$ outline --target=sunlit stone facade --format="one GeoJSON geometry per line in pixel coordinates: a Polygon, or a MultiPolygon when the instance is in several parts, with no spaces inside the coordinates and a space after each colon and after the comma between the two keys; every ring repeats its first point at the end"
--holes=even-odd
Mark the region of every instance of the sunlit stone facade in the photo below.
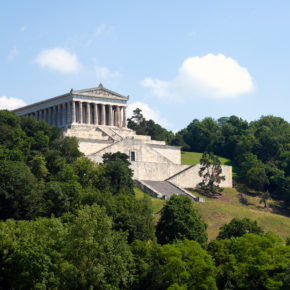
{"type": "MultiPolygon", "coordinates": [[[[69,93],[20,108],[13,111],[20,116],[32,116],[39,120],[44,120],[50,124],[59,127],[63,129],[64,136],[73,136],[79,139],[79,149],[88,157],[96,162],[102,162],[102,156],[106,153],[122,152],[129,156],[135,179],[139,180],[141,185],[141,180],[147,180],[173,183],[176,188],[176,186],[192,188],[197,186],[201,179],[198,173],[199,165],[191,166],[181,164],[181,152],[180,147],[166,145],[164,141],[151,140],[150,136],[135,135],[137,133],[126,127],[126,108],[129,97],[123,96],[107,89],[100,84],[97,88],[81,90],[71,90],[69,93]]],[[[222,166],[222,170],[225,178],[221,185],[225,187],[232,187],[232,168],[229,166],[222,166]]]]}
{"type": "Polygon", "coordinates": [[[52,125],[60,127],[67,127],[73,124],[82,124],[95,126],[100,125],[120,127],[126,127],[126,104],[129,98],[106,89],[100,84],[97,88],[75,91],[72,89],[69,93],[21,108],[13,111],[20,116],[32,116],[39,120],[44,120],[52,125]]]}

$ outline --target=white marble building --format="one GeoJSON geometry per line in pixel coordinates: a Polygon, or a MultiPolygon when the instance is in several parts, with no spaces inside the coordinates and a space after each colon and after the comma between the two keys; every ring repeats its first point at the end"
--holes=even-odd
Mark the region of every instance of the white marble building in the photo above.
{"type": "MultiPolygon", "coordinates": [[[[181,187],[192,188],[196,187],[201,180],[198,174],[199,165],[191,166],[181,164],[181,151],[180,147],[166,145],[164,141],[159,141],[151,140],[150,136],[135,135],[137,134],[126,127],[126,109],[129,96],[124,96],[105,88],[100,84],[98,87],[84,90],[72,90],[68,93],[30,105],[14,110],[15,113],[20,116],[32,116],[39,120],[44,120],[50,124],[59,127],[63,129],[64,135],[77,137],[79,141],[79,147],[82,152],[91,159],[97,162],[102,162],[102,156],[106,153],[123,152],[129,156],[134,173],[134,177],[141,188],[149,193],[158,197],[168,197],[171,193],[192,195],[181,187]]],[[[221,186],[226,187],[232,187],[232,166],[222,166],[223,174],[227,178],[222,182],[221,186]]]]}
{"type": "Polygon", "coordinates": [[[32,116],[39,120],[46,120],[49,124],[63,128],[67,127],[73,124],[102,125],[122,127],[126,127],[126,104],[129,98],[106,89],[101,84],[96,88],[74,91],[73,89],[68,93],[43,101],[14,110],[15,113],[20,116],[32,116]]]}

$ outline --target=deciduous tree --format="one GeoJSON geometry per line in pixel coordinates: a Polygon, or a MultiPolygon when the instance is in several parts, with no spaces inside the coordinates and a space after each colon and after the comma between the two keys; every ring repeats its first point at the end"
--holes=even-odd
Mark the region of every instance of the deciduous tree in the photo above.
{"type": "Polygon", "coordinates": [[[221,164],[217,156],[216,156],[212,153],[203,153],[202,157],[200,160],[200,164],[201,166],[199,172],[199,176],[203,178],[201,183],[200,181],[199,185],[200,187],[206,194],[211,195],[215,195],[220,194],[223,190],[219,185],[224,179],[225,181],[225,177],[221,175],[222,171],[221,164]]]}
{"type": "Polygon", "coordinates": [[[182,195],[173,195],[166,203],[161,212],[161,216],[156,228],[156,234],[158,242],[161,244],[173,243],[177,240],[182,240],[186,239],[193,240],[197,241],[205,249],[207,242],[207,234],[206,230],[207,226],[205,222],[201,218],[198,212],[194,207],[193,202],[189,197],[182,195]]]}

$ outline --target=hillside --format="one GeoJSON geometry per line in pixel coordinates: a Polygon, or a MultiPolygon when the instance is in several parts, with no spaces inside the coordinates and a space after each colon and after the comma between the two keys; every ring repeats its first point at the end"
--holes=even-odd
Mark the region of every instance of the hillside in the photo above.
{"type": "MultiPolygon", "coordinates": [[[[181,164],[188,165],[194,165],[199,163],[203,153],[182,151],[181,154],[181,164]]],[[[218,157],[222,165],[228,165],[233,167],[233,176],[234,178],[238,177],[239,173],[239,171],[236,165],[230,159],[219,156],[218,157]]]]}
{"type": "MultiPolygon", "coordinates": [[[[181,163],[185,165],[194,165],[199,163],[201,158],[202,158],[202,153],[195,152],[191,152],[183,151],[181,153],[181,163]]],[[[232,163],[230,159],[218,156],[219,159],[222,165],[231,165],[232,163]]]]}
{"type": "MultiPolygon", "coordinates": [[[[240,203],[238,199],[238,191],[234,188],[229,189],[224,189],[223,196],[219,199],[206,198],[206,203],[195,203],[195,204],[204,220],[208,225],[208,234],[209,240],[215,239],[219,231],[219,228],[224,224],[229,222],[233,217],[242,218],[249,218],[257,221],[259,225],[263,227],[265,231],[271,231],[276,233],[285,239],[286,237],[290,237],[290,218],[278,213],[279,207],[275,207],[273,202],[273,207],[267,212],[259,203],[259,197],[247,196],[249,203],[247,206],[240,203]]],[[[152,201],[154,210],[156,212],[161,209],[165,202],[166,201],[150,197],[152,201]]],[[[135,192],[138,198],[143,197],[142,191],[136,188],[135,192]]],[[[200,196],[195,190],[194,195],[200,196]]]]}

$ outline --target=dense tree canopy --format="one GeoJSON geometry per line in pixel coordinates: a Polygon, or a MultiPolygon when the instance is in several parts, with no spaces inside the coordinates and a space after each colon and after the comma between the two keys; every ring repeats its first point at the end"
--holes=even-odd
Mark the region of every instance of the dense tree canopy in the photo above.
{"type": "Polygon", "coordinates": [[[177,133],[189,147],[190,151],[201,152],[212,152],[217,155],[227,157],[233,160],[240,169],[240,179],[250,187],[260,192],[265,191],[269,191],[272,197],[282,199],[288,204],[290,204],[290,181],[289,177],[290,155],[290,124],[282,118],[273,116],[262,116],[258,121],[254,121],[250,123],[235,116],[228,117],[230,118],[223,117],[216,121],[211,118],[206,118],[201,121],[195,119],[184,129],[177,133]]]}
{"type": "MultiPolygon", "coordinates": [[[[290,248],[276,235],[263,232],[255,221],[234,219],[228,224],[221,227],[218,238],[207,245],[206,225],[201,219],[192,200],[185,196],[174,196],[166,202],[156,227],[151,201],[147,196],[136,198],[128,156],[120,152],[103,155],[104,163],[98,164],[83,156],[78,149],[78,139],[63,137],[61,130],[30,117],[20,118],[8,111],[0,111],[0,289],[7,289],[290,289],[290,248]]],[[[246,183],[258,191],[269,191],[273,197],[282,198],[290,204],[289,149],[289,124],[281,118],[268,116],[250,124],[234,116],[216,121],[208,117],[203,121],[194,120],[188,127],[175,135],[151,121],[146,121],[139,109],[131,120],[139,133],[149,134],[154,138],[200,151],[208,150],[234,159],[240,168],[241,176],[246,183]]]]}
{"type": "Polygon", "coordinates": [[[246,234],[240,237],[222,240],[214,240],[209,244],[208,249],[214,260],[218,271],[217,278],[217,284],[219,289],[287,289],[287,277],[286,275],[290,257],[290,247],[285,245],[283,241],[277,236],[273,234],[267,234],[263,236],[252,234],[246,234]]]}
{"type": "MultiPolygon", "coordinates": [[[[142,112],[143,111],[138,108],[133,111],[133,115],[132,117],[128,119],[128,128],[129,128],[135,131],[139,135],[149,135],[154,140],[163,140],[167,142],[165,143],[171,144],[175,140],[176,142],[173,132],[167,130],[156,123],[152,120],[146,120],[142,113],[142,112]]],[[[180,144],[175,144],[178,145],[180,144]]]]}
{"type": "Polygon", "coordinates": [[[139,134],[144,134],[149,135],[156,140],[163,140],[171,145],[182,146],[183,150],[187,150],[195,152],[212,152],[217,155],[229,158],[233,161],[240,170],[240,176],[241,181],[258,192],[268,191],[272,197],[284,200],[286,205],[290,205],[290,124],[282,118],[273,116],[262,116],[259,120],[248,123],[248,122],[236,116],[223,117],[216,120],[208,117],[202,120],[195,119],[184,129],[174,134],[154,122],[155,121],[145,119],[140,109],[136,109],[133,115],[128,121],[128,127],[134,130],[139,134]]]}
{"type": "Polygon", "coordinates": [[[220,229],[217,239],[228,239],[232,237],[239,237],[247,233],[252,233],[260,235],[262,235],[264,232],[262,228],[258,226],[257,222],[246,218],[243,219],[233,218],[230,223],[223,225],[220,229]]]}
{"type": "Polygon", "coordinates": [[[207,289],[217,289],[215,281],[216,271],[213,261],[206,251],[202,249],[200,245],[194,241],[184,240],[172,244],[168,244],[161,246],[155,243],[150,244],[138,241],[134,242],[132,249],[136,264],[137,278],[133,285],[133,289],[207,289]]]}
{"type": "Polygon", "coordinates": [[[201,219],[200,215],[194,207],[193,202],[189,197],[182,195],[173,195],[166,203],[164,207],[161,212],[161,216],[156,228],[156,234],[158,242],[161,244],[173,243],[177,240],[182,240],[186,239],[193,240],[197,241],[201,246],[205,248],[207,243],[207,234],[206,230],[207,226],[201,219]]]}

